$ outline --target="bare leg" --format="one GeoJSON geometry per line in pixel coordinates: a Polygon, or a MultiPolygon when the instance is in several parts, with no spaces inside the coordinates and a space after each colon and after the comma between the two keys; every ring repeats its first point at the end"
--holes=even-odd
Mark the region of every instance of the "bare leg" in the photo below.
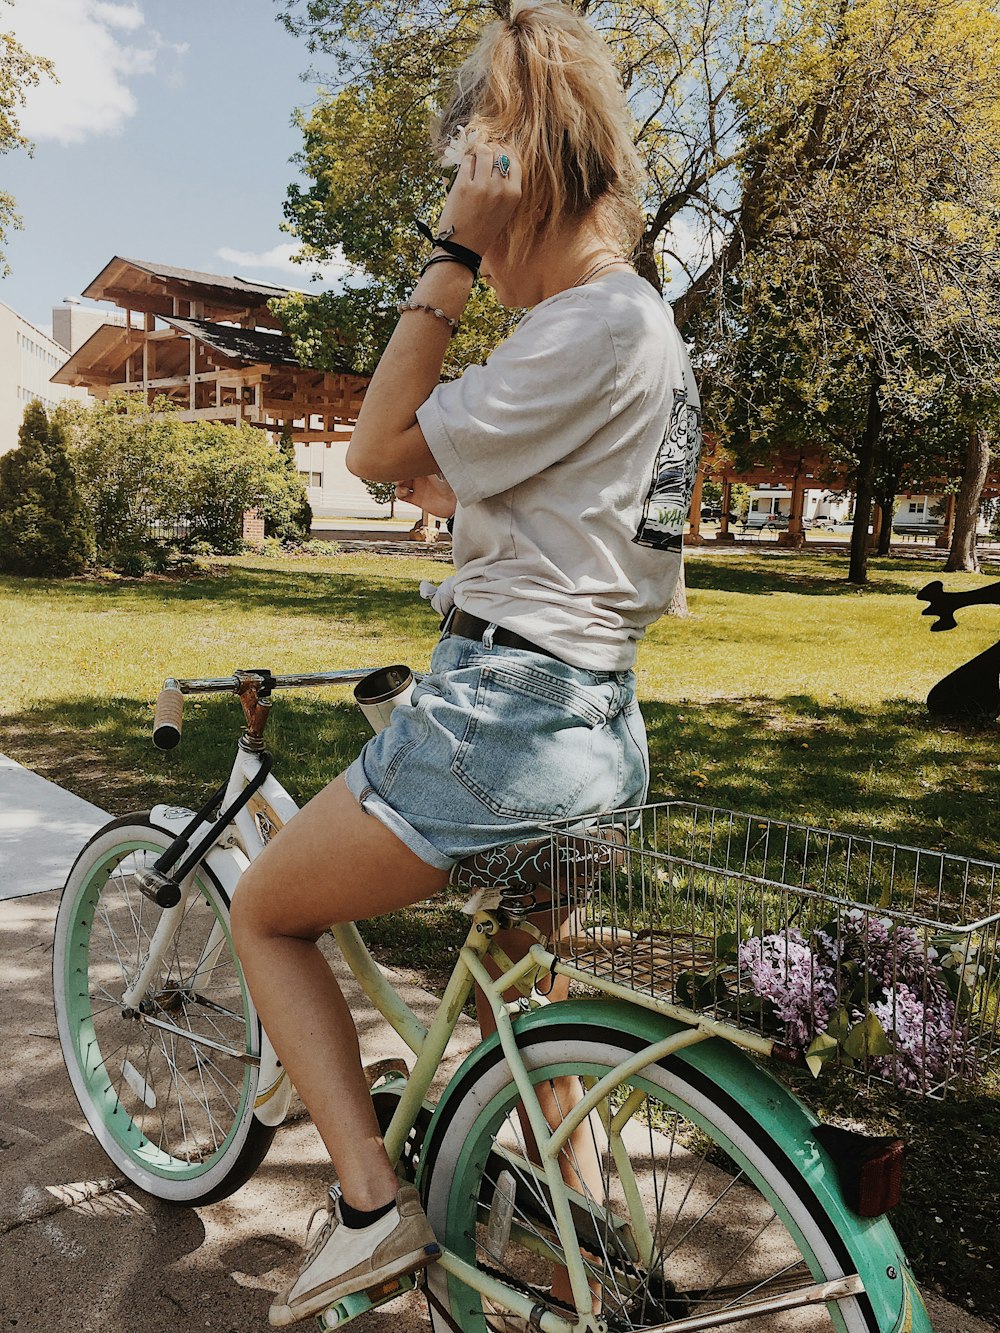
{"type": "Polygon", "coordinates": [[[448,874],[425,864],[377,819],[362,810],[340,777],[317,795],[263,851],[241,878],[232,906],[232,934],[259,1016],[281,1060],[328,1149],[345,1198],[357,1209],[376,1209],[394,1198],[399,1185],[387,1156],[362,1068],[356,1031],[339,986],[315,942],[330,925],[380,915],[430,896],[444,887],[448,874]]]}

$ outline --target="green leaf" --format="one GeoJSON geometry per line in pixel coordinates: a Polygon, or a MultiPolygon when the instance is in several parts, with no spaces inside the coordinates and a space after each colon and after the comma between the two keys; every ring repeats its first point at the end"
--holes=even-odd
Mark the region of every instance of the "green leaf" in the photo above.
{"type": "Polygon", "coordinates": [[[717,936],[715,943],[715,952],[718,959],[728,962],[736,962],[738,950],[741,941],[738,932],[725,932],[717,936]]]}
{"type": "Polygon", "coordinates": [[[848,1012],[845,1007],[840,1007],[832,1014],[825,1030],[826,1034],[838,1043],[843,1043],[850,1031],[850,1020],[848,1012]]]}
{"type": "Polygon", "coordinates": [[[838,1053],[840,1044],[837,1039],[825,1033],[821,1033],[816,1036],[807,1049],[805,1055],[807,1066],[814,1077],[818,1077],[825,1063],[838,1053]]]}
{"type": "Polygon", "coordinates": [[[705,973],[692,970],[688,970],[678,976],[676,984],[676,994],[680,1002],[694,1009],[705,1007],[724,998],[728,993],[728,988],[722,977],[715,971],[705,973]]]}
{"type": "Polygon", "coordinates": [[[845,1054],[858,1060],[894,1055],[895,1048],[875,1014],[869,1011],[861,1021],[852,1026],[843,1044],[845,1054]]]}

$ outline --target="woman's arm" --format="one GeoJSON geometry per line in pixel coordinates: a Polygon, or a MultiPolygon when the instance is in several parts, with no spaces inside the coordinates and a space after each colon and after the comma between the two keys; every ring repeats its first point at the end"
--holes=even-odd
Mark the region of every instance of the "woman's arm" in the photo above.
{"type": "MultiPolygon", "coordinates": [[[[423,309],[403,313],[367,389],[347,454],[347,466],[353,474],[378,482],[429,475],[439,470],[417,422],[416,414],[438,383],[452,329],[447,322],[423,309]]],[[[464,157],[442,213],[440,229],[454,228],[454,241],[483,256],[509,220],[520,198],[520,167],[513,159],[507,177],[492,168],[499,147],[480,143],[464,157]]],[[[473,286],[472,274],[460,264],[451,262],[432,265],[418,282],[410,300],[440,310],[454,322],[460,318],[473,286]]]]}
{"type": "MultiPolygon", "coordinates": [[[[419,309],[402,314],[366,391],[346,458],[348,470],[371,481],[392,481],[402,477],[424,476],[438,471],[438,466],[428,448],[416,419],[416,410],[425,402],[438,383],[452,329],[444,320],[419,309]]],[[[472,291],[473,275],[458,263],[440,263],[428,269],[415,288],[411,300],[442,310],[450,318],[458,321],[472,291]]]]}

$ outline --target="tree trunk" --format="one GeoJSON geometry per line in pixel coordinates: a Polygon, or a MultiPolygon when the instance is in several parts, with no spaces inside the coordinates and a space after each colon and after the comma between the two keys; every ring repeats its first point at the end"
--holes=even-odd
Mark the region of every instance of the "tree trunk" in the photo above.
{"type": "Polygon", "coordinates": [[[666,615],[678,618],[686,618],[689,614],[686,596],[686,586],[684,565],[682,561],[671,601],[666,610],[666,615]]]}
{"type": "Polygon", "coordinates": [[[990,447],[985,428],[980,422],[969,427],[962,477],[955,504],[954,528],[951,547],[945,566],[945,571],[978,571],[979,565],[976,549],[977,523],[980,502],[989,467],[990,447]]]}
{"type": "Polygon", "coordinates": [[[877,553],[880,557],[889,555],[892,541],[892,520],[895,510],[896,494],[895,490],[881,490],[875,496],[875,500],[881,511],[882,516],[877,549],[877,553]]]}
{"type": "Polygon", "coordinates": [[[877,452],[882,420],[882,411],[878,393],[879,383],[878,376],[873,373],[869,391],[866,424],[860,443],[856,490],[856,502],[850,549],[850,566],[847,581],[861,585],[867,583],[868,533],[874,496],[874,481],[877,452]]]}

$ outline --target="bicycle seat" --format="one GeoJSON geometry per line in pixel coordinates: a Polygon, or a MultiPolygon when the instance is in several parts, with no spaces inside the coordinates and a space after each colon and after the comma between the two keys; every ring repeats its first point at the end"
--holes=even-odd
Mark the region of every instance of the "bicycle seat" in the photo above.
{"type": "Polygon", "coordinates": [[[554,893],[576,898],[592,889],[601,871],[611,866],[625,841],[625,832],[616,826],[584,830],[580,835],[526,840],[480,852],[455,863],[448,884],[469,891],[496,890],[501,892],[500,905],[511,911],[535,911],[550,907],[554,893]]]}

